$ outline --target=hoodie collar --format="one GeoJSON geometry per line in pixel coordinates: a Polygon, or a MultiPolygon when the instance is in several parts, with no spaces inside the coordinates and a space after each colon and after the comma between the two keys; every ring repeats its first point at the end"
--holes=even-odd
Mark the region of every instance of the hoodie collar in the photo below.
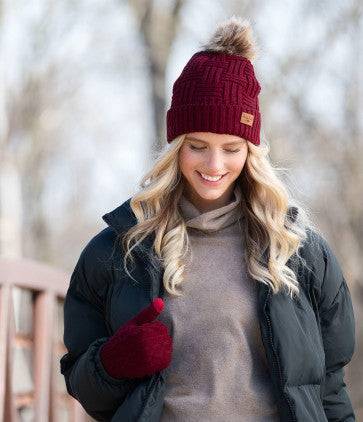
{"type": "Polygon", "coordinates": [[[242,193],[240,188],[237,184],[234,189],[234,198],[227,204],[221,207],[205,212],[200,211],[183,195],[180,197],[179,206],[185,221],[187,227],[188,227],[200,230],[204,232],[215,232],[225,228],[235,223],[238,219],[242,219],[243,217],[241,205],[242,201],[242,193]]]}

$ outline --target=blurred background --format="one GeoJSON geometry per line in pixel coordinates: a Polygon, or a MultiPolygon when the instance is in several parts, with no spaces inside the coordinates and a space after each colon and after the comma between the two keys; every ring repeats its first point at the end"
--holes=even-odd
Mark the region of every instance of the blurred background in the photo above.
{"type": "Polygon", "coordinates": [[[250,19],[260,51],[254,67],[262,88],[260,99],[263,131],[271,146],[271,156],[277,165],[289,169],[288,180],[298,198],[312,209],[315,220],[336,253],[350,288],[355,308],[357,341],[355,355],[345,374],[358,420],[363,420],[363,351],[362,347],[363,273],[363,177],[362,51],[363,47],[362,0],[287,0],[283,1],[203,0],[0,0],[0,350],[0,415],[10,415],[15,420],[82,420],[82,410],[66,396],[63,378],[58,372],[58,357],[64,353],[62,342],[62,301],[69,282],[69,276],[85,244],[106,225],[100,217],[118,206],[134,193],[142,176],[150,167],[156,152],[165,144],[165,116],[171,100],[172,85],[191,56],[210,36],[218,23],[234,14],[250,19]]]}

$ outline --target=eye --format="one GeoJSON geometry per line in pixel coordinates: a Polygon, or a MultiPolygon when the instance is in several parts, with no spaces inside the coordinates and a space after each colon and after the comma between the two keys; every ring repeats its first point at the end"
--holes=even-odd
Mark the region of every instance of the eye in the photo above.
{"type": "MultiPolygon", "coordinates": [[[[190,144],[190,147],[192,150],[199,151],[203,150],[207,147],[198,147],[191,145],[190,144]]],[[[240,149],[237,149],[233,150],[224,150],[228,153],[236,153],[240,151],[240,149]]]]}
{"type": "Polygon", "coordinates": [[[190,148],[193,150],[197,150],[197,151],[205,149],[205,147],[196,147],[192,145],[190,145],[190,148]]]}

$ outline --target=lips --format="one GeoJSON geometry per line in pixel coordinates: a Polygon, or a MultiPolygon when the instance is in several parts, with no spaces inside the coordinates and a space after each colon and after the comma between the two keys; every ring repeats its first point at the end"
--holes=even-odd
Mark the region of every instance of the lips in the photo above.
{"type": "Polygon", "coordinates": [[[215,181],[210,181],[203,178],[199,171],[196,171],[198,175],[200,180],[205,184],[211,186],[219,184],[228,173],[224,174],[219,180],[215,181]]]}

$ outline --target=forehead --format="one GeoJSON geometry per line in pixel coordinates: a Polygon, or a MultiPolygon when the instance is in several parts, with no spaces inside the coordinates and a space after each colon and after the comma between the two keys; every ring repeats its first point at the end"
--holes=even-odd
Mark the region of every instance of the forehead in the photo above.
{"type": "Polygon", "coordinates": [[[244,139],[235,135],[225,134],[220,134],[209,132],[192,132],[186,134],[186,140],[190,140],[196,142],[213,145],[223,145],[240,144],[245,142],[244,139]]]}

